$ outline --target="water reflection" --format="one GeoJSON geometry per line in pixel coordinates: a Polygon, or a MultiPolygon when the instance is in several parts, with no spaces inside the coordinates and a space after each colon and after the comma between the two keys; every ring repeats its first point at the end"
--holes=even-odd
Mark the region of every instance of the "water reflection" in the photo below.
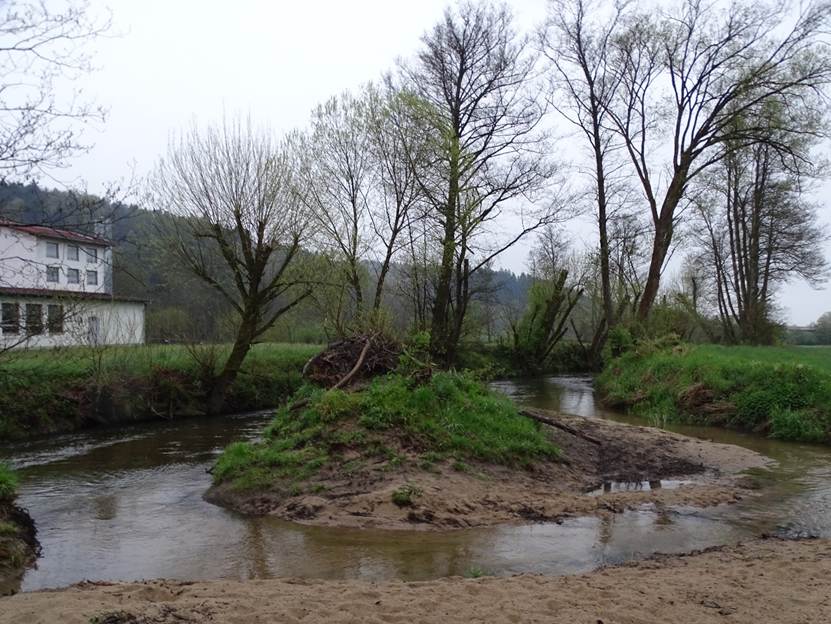
{"type": "MultiPolygon", "coordinates": [[[[684,433],[755,448],[779,461],[775,468],[755,472],[763,493],[734,505],[705,510],[649,508],[601,518],[578,518],[550,524],[445,532],[399,532],[328,529],[295,525],[272,518],[247,518],[206,503],[201,497],[211,480],[206,471],[222,447],[232,440],[255,437],[268,420],[269,415],[241,418],[185,421],[79,434],[0,449],[0,456],[19,467],[23,476],[20,503],[29,509],[38,524],[44,555],[23,580],[23,590],[60,586],[86,579],[108,580],[162,577],[184,579],[234,578],[241,579],[281,576],[415,580],[462,574],[473,566],[498,574],[533,572],[552,574],[572,573],[657,552],[678,552],[736,541],[764,532],[781,530],[831,536],[831,454],[827,448],[781,443],[708,428],[676,428],[684,433]]],[[[497,388],[527,404],[593,417],[626,418],[597,408],[589,379],[570,377],[496,383],[497,388]]],[[[607,489],[677,487],[681,483],[665,481],[659,483],[609,484],[607,489]]]]}

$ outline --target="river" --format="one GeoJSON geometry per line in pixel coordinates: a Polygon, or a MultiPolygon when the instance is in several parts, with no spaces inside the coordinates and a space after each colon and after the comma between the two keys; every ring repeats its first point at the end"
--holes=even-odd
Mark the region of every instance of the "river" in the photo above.
{"type": "MultiPolygon", "coordinates": [[[[185,580],[225,578],[242,579],[284,576],[416,580],[463,574],[474,568],[493,574],[532,572],[551,574],[573,573],[658,552],[674,553],[737,541],[764,533],[831,536],[831,448],[774,441],[707,427],[671,427],[680,433],[748,447],[777,460],[771,468],[757,471],[755,477],[763,486],[759,494],[734,504],[704,510],[685,508],[659,513],[648,509],[626,512],[610,519],[576,518],[557,523],[439,532],[348,530],[299,526],[272,518],[249,518],[204,502],[201,496],[211,482],[207,470],[223,447],[233,439],[254,438],[271,417],[264,413],[234,417],[141,424],[115,430],[99,429],[0,448],[0,458],[10,462],[22,475],[19,504],[29,510],[37,525],[43,554],[22,579],[22,591],[58,587],[85,580],[133,580],[162,577],[185,580]]],[[[522,403],[593,418],[607,418],[641,424],[638,420],[602,410],[596,402],[589,378],[551,377],[531,380],[497,382],[493,386],[522,403]]]]}

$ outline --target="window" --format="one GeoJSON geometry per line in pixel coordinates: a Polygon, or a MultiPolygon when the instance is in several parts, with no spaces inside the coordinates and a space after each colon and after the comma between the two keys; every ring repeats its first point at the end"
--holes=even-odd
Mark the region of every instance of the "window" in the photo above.
{"type": "Polygon", "coordinates": [[[2,318],[0,318],[0,325],[3,334],[18,334],[20,329],[20,315],[18,303],[3,303],[0,309],[0,313],[2,313],[2,318]]]}
{"type": "Polygon", "coordinates": [[[87,285],[94,286],[98,286],[98,272],[93,270],[86,270],[86,281],[87,285]]]}
{"type": "Polygon", "coordinates": [[[43,306],[40,304],[26,304],[26,331],[28,335],[38,335],[43,333],[43,306]]]}
{"type": "Polygon", "coordinates": [[[76,245],[69,245],[67,248],[67,259],[73,261],[79,261],[79,247],[76,245]]]}
{"type": "Polygon", "coordinates": [[[62,334],[64,330],[63,326],[64,322],[64,313],[63,306],[58,304],[50,304],[47,308],[47,325],[49,333],[54,334],[62,334]]]}
{"type": "Polygon", "coordinates": [[[98,249],[90,247],[85,249],[87,262],[90,263],[97,263],[98,259],[98,249]]]}
{"type": "Polygon", "coordinates": [[[59,267],[53,266],[49,266],[51,267],[47,267],[47,282],[52,283],[59,283],[59,267]]]}
{"type": "Polygon", "coordinates": [[[59,248],[58,243],[52,242],[46,242],[46,256],[49,258],[59,258],[59,248]]]}
{"type": "Polygon", "coordinates": [[[80,271],[77,269],[67,269],[67,282],[70,284],[80,284],[80,271]]]}

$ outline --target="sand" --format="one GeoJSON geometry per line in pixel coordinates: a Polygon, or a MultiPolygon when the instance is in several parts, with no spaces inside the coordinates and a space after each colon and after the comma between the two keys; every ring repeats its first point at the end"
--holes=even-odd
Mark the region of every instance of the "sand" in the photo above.
{"type": "Polygon", "coordinates": [[[479,622],[491,624],[524,622],[605,624],[668,623],[826,623],[831,621],[831,540],[811,540],[791,542],[769,539],[682,556],[663,556],[567,578],[524,575],[505,578],[462,579],[457,577],[425,582],[316,581],[292,579],[182,583],[163,581],[116,584],[80,584],[64,590],[27,593],[0,599],[0,624],[88,624],[94,616],[103,624],[179,624],[195,622],[239,624],[294,623],[426,623],[479,622]]]}
{"type": "Polygon", "coordinates": [[[765,465],[769,461],[758,453],[739,447],[699,440],[661,430],[533,410],[527,410],[540,417],[554,420],[567,429],[545,426],[554,443],[562,450],[562,460],[539,463],[527,470],[472,462],[460,471],[449,460],[424,470],[417,458],[393,468],[383,459],[348,474],[335,467],[306,486],[318,489],[320,493],[291,496],[267,491],[237,492],[226,485],[212,488],[205,497],[209,500],[247,514],[270,514],[299,523],[323,526],[412,530],[444,530],[541,521],[557,521],[570,516],[605,515],[647,505],[657,507],[688,506],[704,507],[733,502],[751,494],[739,476],[746,469],[765,465]],[[394,491],[406,486],[417,492],[410,505],[398,507],[392,501],[394,491]],[[609,492],[603,492],[603,485],[616,481],[609,492]],[[629,483],[627,491],[614,491],[629,483]]]}

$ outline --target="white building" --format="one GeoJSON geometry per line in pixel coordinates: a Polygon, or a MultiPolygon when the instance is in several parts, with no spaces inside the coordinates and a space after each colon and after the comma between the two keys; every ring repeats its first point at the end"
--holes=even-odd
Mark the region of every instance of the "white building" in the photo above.
{"type": "Polygon", "coordinates": [[[145,301],[112,296],[112,244],[105,239],[58,228],[24,225],[0,219],[0,350],[22,347],[48,347],[99,344],[140,344],[144,342],[145,301]]]}

